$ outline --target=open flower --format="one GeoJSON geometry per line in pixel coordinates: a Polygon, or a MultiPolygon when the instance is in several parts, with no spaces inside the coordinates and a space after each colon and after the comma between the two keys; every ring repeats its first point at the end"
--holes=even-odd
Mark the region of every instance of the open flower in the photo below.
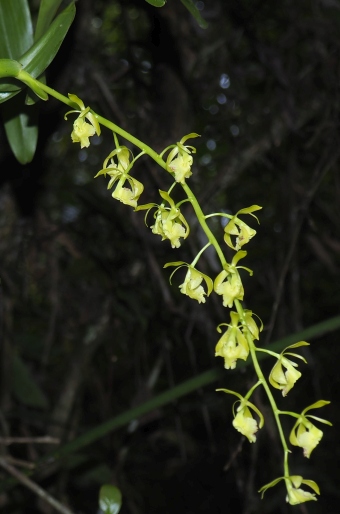
{"type": "Polygon", "coordinates": [[[256,441],[255,433],[259,430],[258,429],[263,427],[264,423],[264,418],[262,414],[256,406],[247,399],[243,397],[238,393],[227,389],[217,389],[217,391],[222,391],[237,396],[239,399],[239,405],[236,410],[236,414],[234,410],[235,406],[235,403],[233,407],[234,415],[234,419],[232,423],[235,429],[245,436],[252,443],[256,441]],[[250,408],[259,416],[259,425],[253,417],[250,408]]]}
{"type": "Polygon", "coordinates": [[[292,388],[297,380],[301,377],[301,373],[297,370],[296,371],[297,364],[284,356],[287,355],[293,356],[302,360],[306,363],[305,358],[300,355],[286,351],[290,348],[294,348],[302,346],[306,346],[310,344],[309,343],[302,341],[289,346],[277,357],[277,361],[272,369],[269,377],[269,381],[273,387],[277,388],[282,390],[282,395],[286,396],[287,394],[292,388]],[[283,368],[285,368],[285,372],[283,368]]]}
{"type": "Polygon", "coordinates": [[[73,142],[80,143],[81,148],[88,147],[90,144],[89,138],[95,134],[100,135],[101,131],[100,126],[94,114],[90,111],[90,107],[85,108],[85,106],[83,102],[80,98],[73,94],[69,94],[68,96],[73,103],[79,106],[79,109],[68,111],[63,118],[67,119],[67,116],[71,113],[79,113],[78,118],[74,122],[73,126],[73,130],[71,134],[71,138],[73,142]]]}
{"type": "Polygon", "coordinates": [[[115,189],[112,194],[112,197],[118,200],[127,205],[129,205],[135,208],[137,207],[137,202],[144,189],[143,184],[136,179],[128,175],[120,179],[115,189]],[[131,187],[123,187],[126,183],[131,187]]]}
{"type": "Polygon", "coordinates": [[[239,317],[238,313],[233,311],[230,313],[231,317],[231,324],[222,324],[217,327],[218,332],[221,332],[221,325],[227,325],[228,327],[227,331],[222,336],[218,342],[215,349],[215,356],[219,356],[224,358],[224,367],[227,369],[235,369],[236,365],[238,359],[245,360],[247,359],[249,352],[249,346],[246,338],[241,331],[238,325],[239,321],[239,317]]]}
{"type": "Polygon", "coordinates": [[[178,266],[170,276],[170,282],[174,273],[180,268],[184,266],[188,268],[184,281],[179,287],[181,292],[191,298],[196,300],[200,303],[205,303],[206,300],[205,295],[209,296],[213,289],[213,283],[210,277],[197,270],[194,266],[188,264],[182,261],[181,261],[164,264],[164,268],[171,266],[178,266]],[[201,284],[205,281],[207,288],[207,293],[201,284]]]}
{"type": "Polygon", "coordinates": [[[134,158],[130,164],[131,151],[125,146],[117,146],[117,148],[110,153],[103,163],[103,168],[94,176],[96,178],[101,175],[108,175],[110,178],[107,188],[111,189],[115,183],[117,183],[115,189],[112,194],[112,197],[127,205],[133,206],[136,210],[138,200],[144,189],[143,184],[129,174],[129,173],[135,160],[134,158]]]}
{"type": "Polygon", "coordinates": [[[223,306],[232,308],[234,300],[237,299],[242,301],[244,296],[244,290],[238,270],[239,267],[247,270],[252,276],[252,271],[248,268],[241,266],[236,266],[239,260],[243,258],[248,254],[244,251],[238,251],[233,258],[231,264],[226,264],[225,269],[222,270],[216,278],[214,282],[214,291],[218,294],[223,296],[223,306]]]}
{"type": "Polygon", "coordinates": [[[259,223],[258,219],[252,212],[259,210],[262,207],[255,205],[242,209],[237,212],[235,216],[232,217],[225,227],[224,232],[225,232],[224,239],[227,245],[235,250],[240,250],[242,246],[249,242],[250,239],[256,235],[256,231],[250,227],[245,223],[239,219],[238,215],[243,214],[249,214],[255,218],[259,223]],[[236,236],[235,245],[232,241],[231,236],[236,236]]]}
{"type": "Polygon", "coordinates": [[[184,184],[186,178],[188,178],[192,175],[191,168],[193,161],[191,153],[195,153],[196,151],[195,147],[191,146],[185,145],[184,144],[186,140],[192,138],[199,137],[199,135],[195,133],[190,133],[182,138],[178,143],[167,148],[163,151],[161,155],[163,155],[168,149],[172,148],[169,154],[166,162],[168,171],[174,173],[175,181],[184,184]]]}
{"type": "Polygon", "coordinates": [[[303,503],[307,501],[317,501],[315,494],[311,493],[300,488],[301,484],[304,484],[310,487],[316,494],[321,494],[318,485],[313,480],[305,479],[301,476],[295,475],[293,476],[285,477],[281,477],[276,479],[262,487],[259,491],[261,494],[262,499],[264,494],[269,488],[274,486],[282,480],[284,480],[286,485],[287,491],[286,501],[292,505],[295,505],[303,503]]]}
{"type": "Polygon", "coordinates": [[[179,248],[181,245],[181,239],[184,239],[188,237],[190,229],[188,223],[175,203],[168,193],[160,190],[160,195],[170,206],[166,207],[164,202],[160,205],[152,203],[139,206],[136,210],[143,210],[148,209],[145,218],[146,219],[149,212],[152,208],[158,208],[154,214],[155,222],[151,227],[153,233],[161,236],[163,240],[167,239],[170,241],[172,248],[179,248]]]}
{"type": "Polygon", "coordinates": [[[304,414],[309,410],[322,407],[330,403],[329,401],[320,400],[304,409],[295,424],[290,434],[290,440],[291,444],[303,448],[303,453],[305,457],[309,458],[311,453],[323,437],[323,432],[310,422],[308,418],[311,418],[325,424],[332,425],[329,421],[323,419],[309,414],[304,414]]]}
{"type": "Polygon", "coordinates": [[[317,501],[315,494],[311,493],[300,488],[300,484],[305,484],[309,486],[315,493],[320,494],[319,488],[317,484],[312,480],[304,480],[302,476],[290,476],[290,482],[287,483],[287,493],[286,500],[290,505],[295,505],[309,501],[317,501]]]}

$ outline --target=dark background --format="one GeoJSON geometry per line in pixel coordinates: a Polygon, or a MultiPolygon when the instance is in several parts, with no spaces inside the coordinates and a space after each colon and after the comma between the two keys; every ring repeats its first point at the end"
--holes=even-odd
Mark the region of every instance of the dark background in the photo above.
{"type": "MultiPolygon", "coordinates": [[[[48,73],[48,84],[63,93],[76,93],[87,104],[159,151],[191,131],[202,135],[192,142],[197,148],[190,185],[200,200],[204,212],[233,211],[254,204],[262,205],[257,236],[248,244],[245,264],[254,270],[253,278],[244,273],[245,305],[264,320],[263,343],[273,341],[340,314],[340,189],[339,158],[340,2],[336,0],[265,2],[261,0],[216,0],[195,2],[210,25],[203,31],[178,0],[169,0],[163,9],[155,9],[142,0],[78,1],[76,19],[48,73]]],[[[175,250],[144,226],[143,215],[112,199],[103,177],[93,180],[114,143],[107,129],[85,150],[71,142],[72,119],[63,120],[67,108],[52,99],[41,106],[39,147],[32,163],[22,167],[12,157],[2,131],[0,150],[1,187],[0,195],[1,357],[0,428],[2,438],[51,435],[65,444],[119,414],[213,367],[223,368],[223,360],[214,358],[218,323],[230,321],[217,296],[201,306],[179,293],[180,271],[168,287],[169,270],[163,270],[164,263],[176,260],[190,261],[205,243],[186,204],[182,208],[193,230],[181,249],[175,250]]],[[[219,386],[245,393],[255,381],[251,368],[225,372],[220,380],[148,413],[135,424],[127,424],[55,462],[40,460],[56,446],[36,443],[2,445],[1,453],[23,472],[39,462],[31,478],[77,513],[96,513],[99,487],[105,482],[119,486],[124,498],[121,514],[276,513],[339,513],[339,331],[331,331],[313,341],[305,356],[309,362],[298,366],[304,374],[286,400],[274,392],[282,409],[299,411],[319,399],[332,400],[331,405],[315,413],[335,423],[333,428],[319,424],[325,435],[308,462],[297,447],[291,457],[291,472],[319,482],[322,494],[318,501],[292,507],[285,504],[284,486],[269,490],[262,502],[256,490],[282,473],[280,444],[263,394],[258,392],[253,399],[268,418],[253,446],[232,428],[232,398],[214,391],[219,386]]],[[[0,510],[7,514],[55,512],[21,485],[9,481],[3,471],[0,510]]],[[[133,173],[145,186],[141,203],[158,202],[157,190],[169,187],[169,177],[150,160],[142,157],[133,173]]],[[[215,277],[219,271],[217,259],[208,253],[200,261],[201,270],[215,277]]],[[[217,220],[210,224],[219,239],[224,231],[217,220]]],[[[284,420],[288,434],[292,424],[288,418],[284,420]]]]}

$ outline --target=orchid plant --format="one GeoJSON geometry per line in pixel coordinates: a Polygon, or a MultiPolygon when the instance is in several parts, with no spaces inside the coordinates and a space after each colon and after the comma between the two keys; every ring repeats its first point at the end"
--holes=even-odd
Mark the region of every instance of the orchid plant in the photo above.
{"type": "MultiPolygon", "coordinates": [[[[181,187],[186,196],[185,202],[189,203],[206,237],[206,243],[191,262],[173,261],[164,264],[164,268],[175,267],[169,281],[180,268],[186,268],[185,280],[178,286],[181,293],[203,305],[212,293],[219,295],[226,310],[225,319],[217,326],[217,332],[223,335],[216,341],[215,356],[223,358],[225,370],[235,369],[239,361],[251,359],[257,378],[256,383],[244,394],[228,389],[217,389],[237,398],[232,411],[234,428],[252,443],[256,443],[257,433],[264,426],[265,416],[250,398],[258,387],[263,388],[274,416],[283,451],[283,475],[260,488],[262,496],[267,490],[283,480],[287,489],[286,501],[293,505],[316,500],[316,495],[320,493],[318,485],[313,481],[291,473],[289,465],[289,456],[291,452],[281,421],[281,416],[288,416],[296,420],[292,427],[289,438],[290,444],[301,448],[305,457],[310,458],[312,452],[322,439],[323,431],[309,420],[331,426],[329,421],[310,414],[309,411],[326,406],[330,401],[320,400],[306,407],[300,414],[279,409],[271,389],[280,389],[284,398],[290,392],[301,376],[296,359],[306,362],[305,358],[292,350],[309,344],[303,340],[289,346],[279,354],[257,345],[264,325],[253,312],[244,308],[243,303],[245,293],[241,275],[244,270],[252,276],[251,269],[238,264],[248,255],[244,248],[256,234],[256,230],[248,224],[249,217],[260,223],[255,213],[262,208],[256,204],[241,209],[233,215],[221,212],[213,213],[204,213],[188,182],[193,173],[195,147],[186,143],[200,136],[195,133],[187,134],[178,142],[169,146],[159,153],[114,123],[94,111],[73,93],[65,96],[46,85],[44,80],[38,80],[44,66],[31,71],[29,60],[0,59],[0,78],[15,80],[21,87],[28,86],[29,90],[43,100],[53,97],[63,103],[70,109],[65,115],[65,119],[75,115],[71,132],[71,140],[82,148],[91,146],[91,137],[100,134],[103,126],[113,134],[114,148],[104,160],[102,167],[94,176],[108,178],[107,188],[112,191],[112,197],[137,211],[146,210],[145,223],[149,223],[150,214],[153,210],[153,222],[148,228],[164,241],[168,240],[172,248],[178,250],[190,232],[189,224],[181,209],[182,201],[176,202],[175,187],[181,187]],[[139,204],[145,186],[131,174],[138,170],[137,161],[143,155],[147,155],[173,178],[173,182],[168,191],[159,191],[160,198],[153,203],[139,204]],[[220,270],[217,276],[209,276],[200,270],[200,259],[206,248],[214,248],[220,264],[220,270]],[[208,220],[216,216],[227,218],[224,230],[224,247],[220,245],[209,226],[208,220]],[[259,352],[267,353],[274,361],[269,377],[265,376],[258,358],[259,352]],[[121,143],[119,138],[123,138],[139,151],[135,157],[130,148],[121,143]],[[226,257],[226,247],[235,252],[230,263],[226,257]]],[[[2,90],[2,102],[13,95],[11,88],[8,92],[2,90]]]]}

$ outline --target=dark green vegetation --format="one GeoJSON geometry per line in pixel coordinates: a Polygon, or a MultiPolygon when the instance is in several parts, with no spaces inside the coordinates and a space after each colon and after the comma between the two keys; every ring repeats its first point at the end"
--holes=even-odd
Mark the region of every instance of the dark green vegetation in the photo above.
{"type": "MultiPolygon", "coordinates": [[[[1,371],[0,410],[2,456],[70,509],[83,514],[96,513],[99,487],[106,482],[119,486],[123,495],[122,514],[279,513],[299,512],[336,514],[339,510],[339,375],[338,324],[325,334],[313,338],[305,355],[309,365],[300,364],[303,376],[280,406],[298,411],[320,398],[333,401],[320,415],[334,422],[335,428],[323,427],[325,436],[308,461],[295,448],[292,472],[317,481],[322,493],[318,502],[290,508],[284,502],[284,486],[269,491],[262,502],[256,490],[281,473],[281,448],[274,428],[268,421],[252,446],[232,428],[232,399],[214,392],[217,386],[247,392],[255,377],[246,367],[223,372],[222,359],[215,359],[216,326],[230,317],[214,295],[202,306],[179,293],[180,271],[169,288],[164,262],[178,260],[190,261],[205,242],[195,228],[180,250],[172,250],[168,241],[161,242],[144,224],[143,215],[112,199],[105,180],[93,179],[114,144],[107,130],[84,151],[71,142],[72,121],[62,119],[67,109],[53,100],[40,106],[40,136],[36,156],[31,164],[21,166],[13,159],[2,132],[0,150],[0,181],[1,371]],[[214,367],[219,368],[191,392],[146,412],[141,405],[214,367]],[[132,423],[128,415],[118,424],[102,425],[135,406],[144,414],[132,423]],[[59,440],[60,444],[37,444],[34,438],[48,435],[59,440]],[[6,445],[12,436],[29,438],[27,443],[6,445]]],[[[191,131],[201,133],[190,185],[198,194],[205,212],[235,211],[253,204],[263,205],[257,235],[247,247],[248,257],[243,263],[254,270],[254,277],[245,277],[245,304],[262,318],[265,326],[261,341],[273,342],[340,314],[340,191],[339,156],[340,5],[336,0],[286,1],[279,3],[241,0],[197,2],[209,26],[203,31],[178,0],[170,0],[159,10],[142,0],[78,1],[76,19],[47,75],[48,84],[64,93],[75,93],[88,104],[159,151],[191,131]]],[[[7,514],[53,513],[53,509],[2,470],[0,509],[7,514]]],[[[142,202],[158,201],[157,190],[169,187],[170,179],[143,156],[133,173],[145,186],[142,202]]],[[[200,262],[203,273],[218,274],[216,257],[206,253],[200,262]]],[[[223,232],[218,220],[209,222],[222,241],[223,232]]],[[[259,393],[253,399],[265,413],[265,398],[259,393]]],[[[192,222],[189,208],[183,214],[192,222]]]]}

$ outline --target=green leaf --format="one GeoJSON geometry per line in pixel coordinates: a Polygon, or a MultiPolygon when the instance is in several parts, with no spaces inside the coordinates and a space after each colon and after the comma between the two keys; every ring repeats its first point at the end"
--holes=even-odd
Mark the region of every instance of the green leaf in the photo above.
{"type": "MultiPolygon", "coordinates": [[[[27,0],[0,0],[0,55],[4,58],[14,59],[19,60],[22,55],[26,53],[33,44],[33,30],[31,16],[27,0]]],[[[21,97],[17,105],[12,104],[2,110],[7,138],[11,148],[18,161],[24,164],[32,160],[36,147],[38,135],[38,129],[32,117],[29,116],[24,107],[24,101],[21,97]]],[[[2,87],[6,87],[7,78],[0,80],[2,87]]],[[[11,83],[11,87],[18,88],[11,83]]]]}
{"type": "Polygon", "coordinates": [[[30,370],[18,355],[13,355],[12,360],[12,382],[13,392],[17,399],[25,405],[37,408],[48,409],[48,402],[43,392],[36,382],[30,370]]]}
{"type": "MultiPolygon", "coordinates": [[[[46,33],[27,51],[18,59],[23,66],[23,68],[35,78],[41,75],[53,60],[59,49],[61,44],[64,39],[75,16],[75,7],[73,1],[53,22],[46,33]]],[[[16,94],[21,89],[9,82],[6,84],[0,84],[0,103],[5,101],[16,94]]]]}
{"type": "Polygon", "coordinates": [[[155,7],[163,7],[165,5],[166,1],[167,0],[144,0],[148,3],[155,7]]]}
{"type": "Polygon", "coordinates": [[[18,59],[33,45],[33,30],[30,12],[27,0],[0,0],[0,54],[2,58],[18,59]]]}
{"type": "Polygon", "coordinates": [[[7,138],[12,151],[18,161],[22,164],[26,164],[31,161],[34,155],[38,138],[38,111],[37,106],[29,106],[25,105],[25,96],[23,93],[18,97],[0,106],[7,138]]]}
{"type": "Polygon", "coordinates": [[[37,22],[35,31],[34,36],[35,41],[39,39],[47,30],[51,23],[62,1],[63,0],[41,0],[39,10],[37,22]]]}
{"type": "Polygon", "coordinates": [[[207,22],[203,19],[199,11],[193,1],[194,0],[181,0],[182,4],[186,7],[195,19],[200,27],[206,29],[208,26],[207,22]]]}
{"type": "Polygon", "coordinates": [[[117,487],[110,485],[103,485],[100,490],[99,495],[99,506],[103,513],[104,514],[118,514],[121,508],[122,502],[122,496],[120,491],[117,487]]]}

